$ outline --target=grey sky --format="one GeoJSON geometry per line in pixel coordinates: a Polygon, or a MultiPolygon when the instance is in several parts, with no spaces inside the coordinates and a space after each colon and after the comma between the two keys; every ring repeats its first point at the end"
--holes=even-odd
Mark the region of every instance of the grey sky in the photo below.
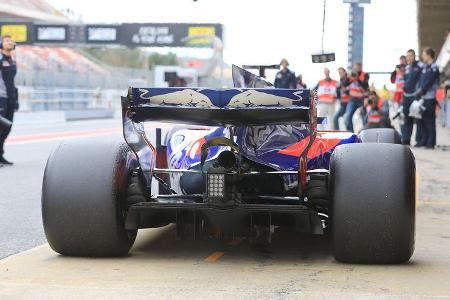
{"type": "MultiPolygon", "coordinates": [[[[278,63],[282,57],[286,57],[290,62],[293,70],[304,75],[306,82],[312,84],[322,76],[323,64],[312,64],[310,54],[320,49],[323,0],[199,0],[195,2],[191,0],[136,0],[118,1],[96,0],[47,0],[57,8],[68,8],[82,15],[84,22],[100,23],[143,22],[218,22],[224,24],[225,59],[227,63],[243,64],[264,63],[278,63]]],[[[365,6],[364,68],[368,71],[390,71],[398,61],[398,57],[408,49],[417,47],[416,0],[372,0],[372,4],[365,6]]],[[[341,0],[327,0],[327,9],[325,49],[336,52],[336,62],[327,64],[332,71],[332,75],[337,76],[336,67],[346,66],[347,50],[348,4],[343,4],[341,0]]],[[[376,83],[381,84],[388,80],[384,77],[374,78],[376,83]]]]}

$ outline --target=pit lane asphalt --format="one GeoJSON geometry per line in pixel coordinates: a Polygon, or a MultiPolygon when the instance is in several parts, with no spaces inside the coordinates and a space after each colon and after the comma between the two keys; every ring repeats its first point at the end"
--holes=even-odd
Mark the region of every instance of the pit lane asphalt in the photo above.
{"type": "MultiPolygon", "coordinates": [[[[47,156],[60,141],[45,140],[6,145],[7,158],[15,162],[15,166],[0,168],[0,257],[8,257],[0,261],[0,299],[93,299],[125,299],[171,298],[182,299],[201,298],[296,299],[300,297],[313,298],[333,297],[344,298],[354,297],[375,299],[406,298],[450,298],[450,183],[450,151],[414,149],[420,181],[420,191],[417,215],[416,250],[409,264],[395,266],[372,266],[340,264],[333,260],[330,240],[326,238],[283,233],[274,236],[273,244],[264,247],[249,245],[247,240],[226,240],[206,239],[198,241],[176,240],[173,226],[141,231],[129,257],[117,259],[86,259],[62,257],[53,252],[45,243],[42,227],[40,208],[40,199],[42,176],[47,156]]],[[[14,135],[29,135],[56,132],[72,132],[78,130],[90,130],[120,127],[120,120],[74,122],[50,126],[14,128],[14,135]]],[[[438,139],[441,143],[450,145],[450,130],[440,128],[438,139]]],[[[110,133],[120,138],[120,133],[110,133]]]]}

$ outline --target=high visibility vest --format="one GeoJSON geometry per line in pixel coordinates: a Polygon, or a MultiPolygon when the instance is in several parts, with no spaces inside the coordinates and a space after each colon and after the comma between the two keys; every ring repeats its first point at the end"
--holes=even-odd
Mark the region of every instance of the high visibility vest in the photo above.
{"type": "Polygon", "coordinates": [[[373,111],[369,113],[368,112],[367,119],[367,123],[370,124],[380,124],[382,120],[383,116],[377,111],[373,111]]]}
{"type": "Polygon", "coordinates": [[[349,92],[349,88],[344,86],[341,86],[341,90],[340,97],[341,103],[348,103],[350,98],[349,92]]]}
{"type": "MultiPolygon", "coordinates": [[[[354,80],[350,85],[350,96],[356,98],[363,98],[368,95],[368,91],[360,85],[358,81],[354,80]]],[[[362,71],[358,78],[359,81],[364,81],[365,77],[366,74],[363,72],[362,71]]]]}
{"type": "Polygon", "coordinates": [[[396,86],[396,92],[403,92],[404,82],[404,73],[398,70],[396,72],[395,84],[396,86]]]}
{"type": "Polygon", "coordinates": [[[348,94],[341,94],[341,103],[348,103],[350,99],[350,95],[348,94]]]}
{"type": "Polygon", "coordinates": [[[333,103],[335,100],[337,96],[337,81],[333,80],[326,80],[324,79],[319,81],[318,90],[317,89],[318,98],[319,102],[329,103],[333,103]]]}

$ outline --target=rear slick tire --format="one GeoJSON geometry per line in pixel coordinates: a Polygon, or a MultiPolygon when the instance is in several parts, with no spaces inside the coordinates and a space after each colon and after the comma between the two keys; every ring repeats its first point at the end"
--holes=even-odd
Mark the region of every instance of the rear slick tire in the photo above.
{"type": "Polygon", "coordinates": [[[331,227],[334,243],[334,255],[337,261],[351,263],[384,264],[394,264],[407,262],[413,254],[415,234],[415,164],[414,157],[409,148],[401,145],[389,144],[359,143],[338,146],[332,155],[330,169],[330,191],[332,195],[332,214],[331,227]]]}
{"type": "Polygon", "coordinates": [[[366,129],[361,131],[359,135],[360,138],[362,143],[382,143],[401,144],[401,138],[399,133],[395,129],[391,128],[375,128],[371,129],[366,129]]]}
{"type": "Polygon", "coordinates": [[[51,248],[62,255],[74,256],[105,257],[123,256],[128,253],[136,237],[137,230],[131,231],[125,230],[124,224],[126,212],[126,191],[128,183],[130,170],[135,167],[137,162],[134,155],[124,142],[107,139],[85,139],[87,140],[70,141],[61,143],[48,159],[43,181],[42,198],[42,215],[45,234],[51,248]]]}

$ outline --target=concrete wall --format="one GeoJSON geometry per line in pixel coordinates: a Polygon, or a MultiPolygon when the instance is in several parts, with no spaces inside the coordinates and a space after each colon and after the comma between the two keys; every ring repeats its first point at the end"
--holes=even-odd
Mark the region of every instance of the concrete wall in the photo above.
{"type": "Polygon", "coordinates": [[[450,29],[450,0],[417,0],[418,10],[418,23],[419,45],[419,50],[426,46],[430,46],[435,49],[437,55],[438,54],[447,36],[447,34],[450,29]]]}

